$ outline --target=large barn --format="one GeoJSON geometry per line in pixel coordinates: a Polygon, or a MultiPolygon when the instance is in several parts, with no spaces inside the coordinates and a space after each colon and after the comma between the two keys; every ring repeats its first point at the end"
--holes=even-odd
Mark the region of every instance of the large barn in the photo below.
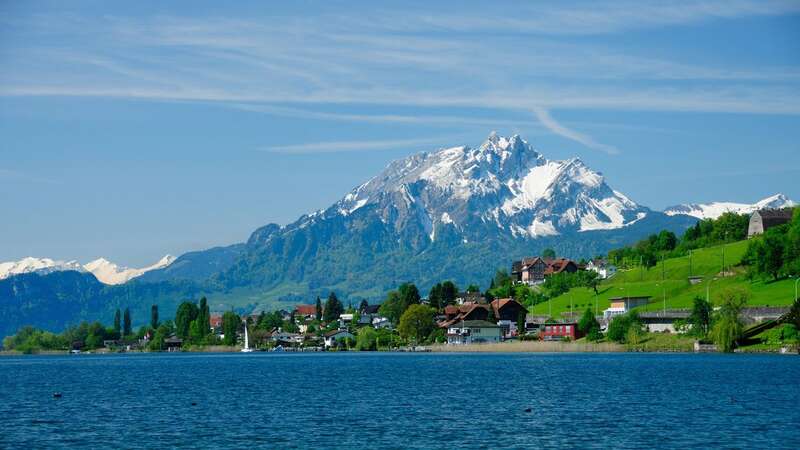
{"type": "Polygon", "coordinates": [[[785,208],[783,209],[764,209],[754,212],[751,216],[748,229],[748,238],[753,236],[762,234],[769,228],[787,223],[792,220],[793,210],[792,208],[785,208]]]}

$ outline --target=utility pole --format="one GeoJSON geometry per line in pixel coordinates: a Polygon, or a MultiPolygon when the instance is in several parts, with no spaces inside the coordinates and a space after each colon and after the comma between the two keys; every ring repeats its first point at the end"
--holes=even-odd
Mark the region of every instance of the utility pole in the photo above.
{"type": "Polygon", "coordinates": [[[663,253],[662,256],[662,283],[665,279],[665,257],[663,253]]]}
{"type": "Polygon", "coordinates": [[[692,277],[692,251],[690,248],[689,253],[689,277],[692,277]]]}

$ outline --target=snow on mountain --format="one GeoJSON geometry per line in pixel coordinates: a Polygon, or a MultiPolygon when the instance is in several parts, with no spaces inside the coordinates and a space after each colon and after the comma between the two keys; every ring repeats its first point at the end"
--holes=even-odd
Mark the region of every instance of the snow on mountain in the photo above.
{"type": "Polygon", "coordinates": [[[674,206],[666,209],[664,213],[671,216],[678,215],[687,215],[701,219],[713,219],[717,218],[726,212],[732,212],[740,214],[750,214],[756,210],[792,207],[797,204],[781,193],[768,197],[754,204],[748,204],[728,202],[715,202],[703,204],[686,204],[674,206]]]}
{"type": "Polygon", "coordinates": [[[82,265],[76,261],[59,261],[46,258],[38,258],[28,257],[19,261],[0,263],[0,279],[24,273],[37,273],[44,274],[59,271],[69,271],[90,272],[101,282],[105,284],[121,284],[150,271],[163,268],[169,265],[176,259],[172,255],[167,255],[154,264],[141,269],[122,267],[103,258],[98,259],[82,265]]]}
{"type": "MultiPolygon", "coordinates": [[[[415,218],[433,241],[436,236],[436,228],[447,225],[466,233],[469,228],[489,225],[518,237],[537,237],[557,235],[567,231],[609,230],[627,226],[645,217],[649,211],[608,186],[602,174],[591,170],[578,158],[562,161],[548,160],[518,135],[502,137],[493,132],[479,148],[461,146],[420,153],[391,163],[383,173],[353,190],[331,208],[321,213],[323,217],[333,214],[348,216],[369,206],[376,207],[384,223],[392,220],[406,222],[409,217],[415,218]]],[[[319,214],[308,216],[308,220],[318,220],[319,214]]]]}
{"type": "Polygon", "coordinates": [[[63,271],[72,270],[85,272],[86,270],[76,261],[61,261],[45,258],[26,257],[18,261],[0,263],[0,280],[11,276],[26,273],[48,273],[58,271],[63,271]]]}

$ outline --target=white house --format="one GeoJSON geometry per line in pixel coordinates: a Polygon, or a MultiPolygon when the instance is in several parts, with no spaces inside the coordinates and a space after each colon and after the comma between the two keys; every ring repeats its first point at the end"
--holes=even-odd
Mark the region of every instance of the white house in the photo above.
{"type": "Polygon", "coordinates": [[[385,317],[374,317],[372,320],[372,326],[376,329],[382,329],[391,328],[391,323],[389,319],[385,317]]]}
{"type": "Polygon", "coordinates": [[[353,339],[356,337],[348,331],[343,329],[339,329],[325,333],[324,338],[324,344],[326,348],[333,347],[338,342],[348,338],[353,339]]]}
{"type": "Polygon", "coordinates": [[[496,343],[501,342],[502,331],[501,327],[491,322],[480,320],[471,320],[467,321],[456,322],[449,326],[447,332],[447,342],[451,345],[457,345],[479,343],[496,343]]]}
{"type": "Polygon", "coordinates": [[[646,296],[642,297],[619,297],[610,299],[610,307],[602,312],[604,319],[608,320],[616,316],[625,314],[632,309],[649,303],[651,298],[650,296],[646,296]]]}
{"type": "Polygon", "coordinates": [[[617,268],[613,265],[604,260],[600,259],[592,259],[586,266],[586,270],[595,271],[600,279],[607,279],[612,277],[616,274],[617,268]]]}

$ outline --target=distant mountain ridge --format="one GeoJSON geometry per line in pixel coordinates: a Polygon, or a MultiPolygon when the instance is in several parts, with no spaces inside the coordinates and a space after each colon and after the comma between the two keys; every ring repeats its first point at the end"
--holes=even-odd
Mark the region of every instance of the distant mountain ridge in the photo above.
{"type": "Polygon", "coordinates": [[[0,279],[2,279],[21,274],[30,273],[46,274],[61,271],[91,272],[100,282],[110,285],[122,284],[153,270],[164,269],[177,259],[171,255],[166,255],[154,264],[144,268],[130,268],[117,265],[102,257],[82,265],[76,261],[62,261],[45,258],[26,257],[18,261],[0,263],[0,279]]]}
{"type": "Polygon", "coordinates": [[[671,216],[680,215],[686,215],[701,219],[716,219],[724,213],[729,212],[740,214],[749,214],[761,209],[772,209],[790,207],[796,206],[798,204],[784,195],[779,193],[763,199],[753,204],[748,204],[729,202],[716,202],[701,204],[697,203],[678,205],[665,209],[664,213],[671,216]]]}

